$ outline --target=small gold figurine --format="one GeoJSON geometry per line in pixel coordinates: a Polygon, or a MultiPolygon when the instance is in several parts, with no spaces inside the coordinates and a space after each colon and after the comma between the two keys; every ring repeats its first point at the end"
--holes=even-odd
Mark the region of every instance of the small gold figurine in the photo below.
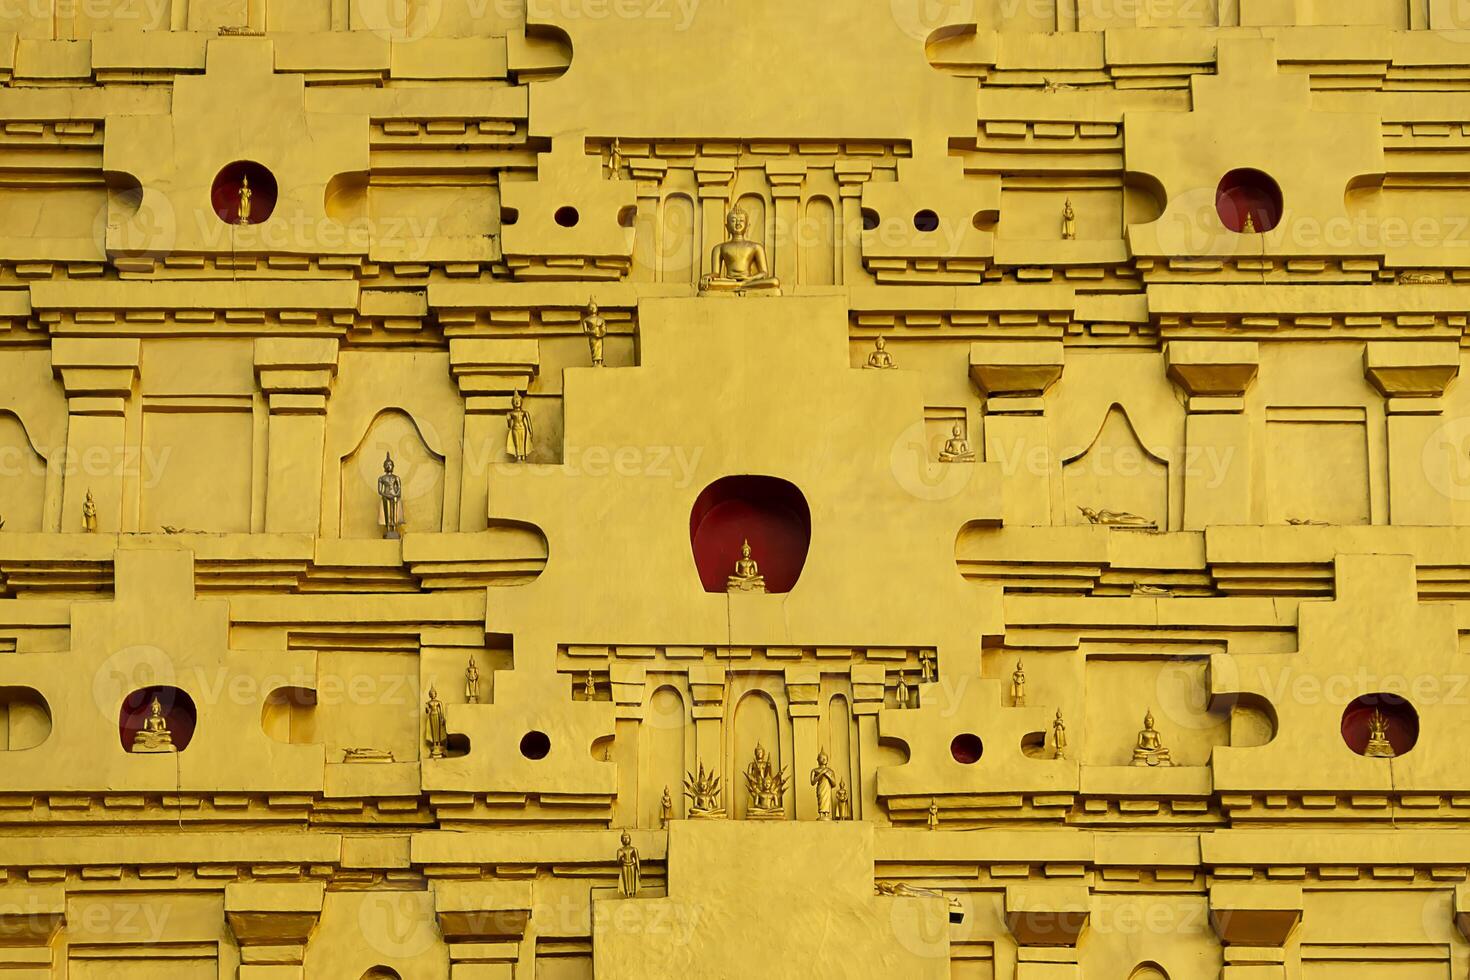
{"type": "Polygon", "coordinates": [[[589,301],[586,313],[582,321],[582,328],[588,339],[592,366],[604,366],[604,339],[606,335],[606,321],[599,313],[595,299],[589,301]]]}
{"type": "Polygon", "coordinates": [[[1258,234],[1252,212],[1247,212],[1241,234],[1258,234]]]}
{"type": "Polygon", "coordinates": [[[927,811],[927,828],[930,830],[937,830],[939,826],[939,809],[936,799],[932,798],[927,811]]]}
{"type": "Polygon", "coordinates": [[[852,820],[852,814],[851,801],[845,779],[841,779],[838,784],[835,799],[835,819],[839,821],[852,820]]]}
{"type": "Polygon", "coordinates": [[[621,180],[621,172],[623,161],[623,156],[620,143],[620,138],[614,137],[611,142],[609,152],[609,160],[611,180],[621,180]]]}
{"type": "Polygon", "coordinates": [[[875,339],[874,350],[868,355],[865,367],[872,369],[892,369],[896,367],[894,359],[886,350],[886,339],[880,335],[875,339]]]}
{"type": "Polygon", "coordinates": [[[1010,692],[1011,705],[1015,707],[1024,707],[1026,703],[1026,678],[1022,661],[1019,657],[1011,677],[1010,692]]]}
{"type": "Polygon", "coordinates": [[[666,785],[663,790],[661,801],[660,818],[660,827],[666,829],[673,816],[673,805],[669,787],[666,785]]]}
{"type": "Polygon", "coordinates": [[[763,245],[745,237],[750,218],[743,209],[736,207],[727,213],[726,225],[730,238],[713,248],[711,259],[712,273],[701,278],[699,285],[700,292],[723,292],[742,295],[748,292],[760,292],[780,296],[780,282],[771,273],[766,251],[763,245]]]}
{"type": "Polygon", "coordinates": [[[736,561],[735,574],[727,578],[727,592],[743,591],[763,593],[766,591],[764,577],[759,573],[758,564],[752,557],[751,548],[747,539],[742,543],[740,559],[736,561]]]}
{"type": "Polygon", "coordinates": [[[1167,767],[1173,765],[1170,750],[1163,745],[1160,733],[1156,730],[1154,717],[1150,709],[1145,716],[1143,730],[1139,732],[1137,744],[1133,752],[1132,765],[1142,767],[1167,767]]]}
{"type": "Polygon", "coordinates": [[[1062,240],[1075,240],[1077,231],[1076,222],[1076,214],[1069,196],[1065,200],[1062,219],[1062,240]]]}
{"type": "Polygon", "coordinates": [[[937,678],[937,672],[936,655],[934,651],[925,649],[920,649],[919,654],[920,668],[921,672],[920,683],[933,683],[937,678]]]}
{"type": "Polygon", "coordinates": [[[172,753],[177,751],[158,697],[153,696],[149,709],[149,715],[145,718],[143,727],[135,734],[131,752],[142,754],[151,754],[172,753]]]}
{"type": "Polygon", "coordinates": [[[690,800],[689,817],[693,819],[722,819],[726,817],[726,812],[720,800],[721,791],[719,775],[713,770],[706,770],[701,760],[697,773],[689,772],[685,776],[684,794],[690,800]]]}
{"type": "Polygon", "coordinates": [[[383,464],[383,474],[378,478],[377,489],[380,499],[379,525],[384,528],[383,537],[387,539],[399,539],[401,529],[405,523],[401,479],[394,473],[395,465],[389,452],[383,464]]]}
{"type": "Polygon", "coordinates": [[[426,725],[425,738],[430,747],[430,759],[444,759],[447,740],[447,723],[443,703],[438,699],[436,688],[431,685],[425,709],[425,721],[426,725]]]}
{"type": "Polygon", "coordinates": [[[390,764],[396,761],[392,751],[368,747],[354,747],[343,749],[343,762],[349,764],[390,764]]]}
{"type": "Polygon", "coordinates": [[[903,709],[910,707],[911,695],[910,689],[903,672],[899,670],[895,690],[895,695],[898,708],[903,709]]]}
{"type": "Polygon", "coordinates": [[[621,835],[621,845],[617,853],[620,892],[625,897],[636,897],[640,888],[641,864],[638,852],[633,846],[630,833],[625,829],[621,835]]]}
{"type": "Polygon", "coordinates": [[[86,493],[83,505],[83,531],[94,534],[98,528],[98,520],[97,509],[92,492],[89,488],[86,493]]]}
{"type": "Polygon", "coordinates": [[[1065,759],[1068,742],[1065,726],[1060,708],[1058,709],[1052,726],[1053,736],[1054,758],[1059,759],[1065,759]]]}
{"type": "Polygon", "coordinates": [[[583,695],[585,700],[594,700],[596,697],[596,684],[593,671],[589,669],[586,674],[583,685],[583,695]]]}
{"type": "Polygon", "coordinates": [[[1090,524],[1121,528],[1156,531],[1158,527],[1155,521],[1128,512],[1105,510],[1097,510],[1092,508],[1079,506],[1078,510],[1090,524]]]}
{"type": "Polygon", "coordinates": [[[239,202],[237,214],[237,224],[242,226],[251,224],[252,200],[253,195],[247,176],[242,176],[242,181],[239,191],[239,202]]]}
{"type": "Polygon", "coordinates": [[[466,681],[465,694],[467,703],[479,703],[479,670],[471,654],[466,670],[466,681]]]}
{"type": "Polygon", "coordinates": [[[1172,597],[1174,593],[1168,589],[1139,582],[1135,582],[1132,587],[1131,594],[1136,596],[1172,597]]]}
{"type": "Polygon", "coordinates": [[[750,797],[750,804],[746,812],[747,819],[758,820],[785,820],[784,795],[789,783],[789,776],[785,769],[778,770],[772,765],[769,755],[762,745],[756,744],[753,761],[743,771],[750,797]]]}
{"type": "Polygon", "coordinates": [[[518,462],[524,462],[529,456],[533,434],[532,420],[529,414],[523,407],[523,398],[519,391],[513,393],[511,407],[507,414],[507,426],[506,453],[518,462]]]}
{"type": "Polygon", "coordinates": [[[1375,709],[1370,717],[1369,724],[1369,739],[1364,754],[1368,758],[1394,758],[1397,754],[1388,737],[1388,726],[1387,719],[1379,710],[1375,709]]]}
{"type": "Polygon", "coordinates": [[[944,462],[966,462],[975,460],[976,455],[963,436],[963,426],[957,421],[953,426],[951,438],[946,441],[944,449],[939,453],[939,461],[944,462]]]}
{"type": "Polygon", "coordinates": [[[834,819],[833,795],[836,785],[836,775],[828,764],[827,750],[821,749],[817,758],[817,766],[810,773],[811,783],[815,788],[818,821],[830,821],[834,819]]]}

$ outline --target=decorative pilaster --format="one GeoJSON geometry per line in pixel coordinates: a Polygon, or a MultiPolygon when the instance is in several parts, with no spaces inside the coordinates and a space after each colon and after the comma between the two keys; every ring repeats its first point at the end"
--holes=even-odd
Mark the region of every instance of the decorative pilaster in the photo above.
{"type": "Polygon", "coordinates": [[[841,203],[840,220],[841,277],[837,284],[855,284],[864,281],[864,271],[861,248],[863,224],[862,213],[862,199],[863,185],[871,179],[873,170],[871,161],[840,160],[835,163],[835,172],[839,185],[839,194],[841,203]]]}
{"type": "Polygon", "coordinates": [[[797,820],[815,820],[817,816],[815,796],[806,777],[810,769],[815,766],[818,752],[825,748],[819,741],[821,667],[814,664],[786,667],[785,674],[789,713],[793,734],[792,789],[795,801],[795,815],[797,820]]]}
{"type": "Polygon", "coordinates": [[[878,714],[883,709],[886,668],[882,663],[852,665],[850,669],[853,715],[858,728],[858,743],[855,758],[857,762],[850,777],[853,820],[869,820],[877,823],[883,811],[877,804],[876,766],[867,761],[879,758],[878,735],[878,714]]]}
{"type": "Polygon", "coordinates": [[[54,975],[54,940],[65,924],[66,896],[63,885],[41,886],[22,885],[0,889],[0,974],[8,980],[50,980],[54,975]]]}
{"type": "Polygon", "coordinates": [[[1168,343],[1165,353],[1168,375],[1188,396],[1184,466],[1184,530],[1200,530],[1212,524],[1242,524],[1251,523],[1251,422],[1245,414],[1245,395],[1258,373],[1259,351],[1256,342],[1175,342],[1168,343]]]}
{"type": "Polygon", "coordinates": [[[317,533],[320,526],[327,400],[337,371],[339,344],[335,338],[260,338],[255,341],[254,361],[257,380],[267,399],[270,413],[268,471],[266,498],[266,531],[317,533]]]}
{"type": "Polygon", "coordinates": [[[534,969],[535,937],[531,924],[532,890],[530,882],[491,881],[452,881],[439,879],[432,881],[436,919],[449,950],[450,967],[449,980],[479,980],[486,977],[529,977],[534,969]]]}
{"type": "Polygon", "coordinates": [[[1082,974],[1078,960],[1077,944],[1090,921],[1091,899],[1087,885],[1047,884],[1010,885],[1005,891],[1005,916],[1007,924],[1018,945],[1016,980],[1081,980],[1082,974]]]}
{"type": "Polygon", "coordinates": [[[141,344],[138,338],[56,338],[52,345],[52,370],[64,386],[68,400],[67,476],[63,488],[61,530],[82,531],[83,505],[89,489],[97,509],[98,531],[107,532],[134,530],[124,519],[123,506],[126,451],[126,413],[139,372],[141,344]]]}
{"type": "Polygon", "coordinates": [[[491,466],[504,460],[505,414],[510,410],[512,393],[526,390],[539,372],[539,342],[535,340],[457,338],[450,340],[450,368],[464,399],[465,408],[460,529],[469,532],[486,529],[488,518],[488,474],[491,466]]]}
{"type": "Polygon", "coordinates": [[[1006,493],[1004,521],[1009,525],[1046,525],[1050,523],[1050,480],[1055,467],[1050,455],[1044,395],[1062,376],[1065,356],[1061,342],[1037,341],[1003,341],[971,344],[970,375],[986,398],[984,430],[986,461],[999,461],[1004,468],[1007,486],[1016,491],[1006,493]]]}
{"type": "Polygon", "coordinates": [[[731,783],[724,766],[723,724],[726,695],[726,667],[714,664],[691,664],[689,668],[689,680],[692,703],[691,712],[695,727],[695,757],[686,763],[688,770],[697,771],[701,762],[706,767],[722,774],[722,801],[728,813],[733,811],[731,783]]]}
{"type": "Polygon", "coordinates": [[[630,171],[635,182],[636,210],[633,258],[630,280],[637,282],[653,282],[659,277],[660,255],[658,230],[662,183],[668,168],[667,161],[647,157],[629,160],[630,171]]]}
{"type": "Polygon", "coordinates": [[[614,711],[615,735],[612,746],[612,759],[618,774],[618,790],[614,801],[613,824],[620,827],[659,826],[646,820],[651,810],[642,792],[645,788],[656,798],[651,811],[656,815],[660,789],[642,786],[640,759],[641,733],[646,711],[646,698],[651,694],[646,685],[647,671],[645,666],[613,662],[609,664],[609,675],[614,711]]]}
{"type": "Polygon", "coordinates": [[[798,282],[799,252],[797,231],[800,219],[800,200],[807,170],[807,164],[798,158],[767,161],[766,172],[771,185],[775,215],[775,232],[768,244],[775,275],[791,289],[798,282]]]}
{"type": "Polygon", "coordinates": [[[1298,885],[1233,883],[1213,885],[1210,890],[1210,920],[1225,947],[1222,980],[1283,980],[1288,974],[1285,946],[1301,921],[1303,912],[1303,892],[1298,885]]]}
{"type": "MultiPolygon", "coordinates": [[[[700,276],[713,273],[710,258],[714,245],[724,240],[726,213],[729,207],[735,168],[735,158],[696,157],[694,168],[701,208],[699,241],[696,246],[698,250],[698,267],[700,276]]],[[[764,238],[764,229],[757,229],[760,233],[764,238]]]]}
{"type": "Polygon", "coordinates": [[[269,883],[265,882],[233,882],[225,887],[225,908],[227,921],[240,949],[241,960],[237,980],[303,980],[306,946],[319,920],[323,906],[325,886],[318,882],[269,883]]]}
{"type": "Polygon", "coordinates": [[[1454,523],[1452,498],[1437,488],[1456,485],[1452,468],[1458,465],[1453,449],[1441,437],[1444,392],[1459,372],[1460,350],[1456,341],[1418,341],[1410,342],[1370,342],[1365,346],[1365,376],[1386,399],[1389,469],[1389,523],[1408,525],[1446,525],[1454,523]]]}

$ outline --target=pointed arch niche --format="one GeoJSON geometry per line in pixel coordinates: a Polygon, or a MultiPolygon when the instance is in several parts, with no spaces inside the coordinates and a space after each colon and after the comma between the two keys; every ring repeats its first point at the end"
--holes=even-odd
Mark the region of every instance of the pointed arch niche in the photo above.
{"type": "Polygon", "coordinates": [[[383,410],[374,418],[354,450],[340,461],[340,535],[344,538],[380,538],[384,534],[379,519],[378,478],[382,475],[385,456],[390,453],[401,481],[407,531],[436,532],[443,529],[445,492],[445,456],[443,447],[432,444],[411,416],[402,409],[383,410]]]}
{"type": "Polygon", "coordinates": [[[1063,522],[1072,525],[1086,524],[1089,520],[1080,512],[1079,507],[1132,513],[1155,522],[1161,531],[1169,527],[1169,485],[1168,462],[1145,446],[1123,407],[1115,402],[1108,410],[1091,444],[1081,453],[1063,460],[1062,474],[1064,514],[1063,522]]]}

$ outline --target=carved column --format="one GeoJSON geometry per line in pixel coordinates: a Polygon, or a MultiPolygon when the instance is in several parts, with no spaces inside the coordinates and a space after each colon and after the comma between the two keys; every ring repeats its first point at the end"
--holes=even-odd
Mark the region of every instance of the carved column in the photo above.
{"type": "Polygon", "coordinates": [[[65,887],[59,885],[49,886],[20,885],[0,890],[0,974],[8,980],[50,980],[54,975],[54,939],[65,923],[66,905],[65,887]]]}
{"type": "Polygon", "coordinates": [[[69,419],[62,502],[61,531],[81,531],[84,501],[90,489],[96,505],[99,532],[135,531],[136,511],[124,516],[123,503],[127,459],[126,436],[126,412],[139,372],[141,345],[137,338],[57,338],[52,345],[52,370],[61,381],[68,397],[69,419]]]}
{"type": "Polygon", "coordinates": [[[302,883],[234,882],[225,887],[225,909],[227,921],[240,949],[241,961],[237,975],[240,980],[302,980],[304,973],[303,963],[307,944],[319,920],[323,906],[325,886],[321,883],[302,883]]]}
{"type": "Polygon", "coordinates": [[[735,171],[735,158],[697,157],[694,167],[701,207],[699,240],[697,244],[699,276],[713,273],[710,258],[714,246],[725,239],[725,221],[730,199],[735,171]]]}
{"type": "Polygon", "coordinates": [[[855,284],[864,281],[864,270],[861,247],[863,226],[861,210],[863,185],[872,178],[872,164],[868,161],[838,160],[835,165],[835,172],[839,185],[839,194],[841,202],[840,223],[841,275],[837,284],[855,284]]]}
{"type": "Polygon", "coordinates": [[[449,950],[450,967],[449,980],[470,980],[530,978],[534,970],[535,934],[531,927],[532,891],[530,882],[433,880],[431,884],[434,894],[436,918],[449,950]]]}
{"type": "Polygon", "coordinates": [[[1259,349],[1255,342],[1172,342],[1166,345],[1165,356],[1169,376],[1188,396],[1184,466],[1184,530],[1200,530],[1211,524],[1252,524],[1251,441],[1250,421],[1245,412],[1245,395],[1258,373],[1259,349]]]}
{"type": "Polygon", "coordinates": [[[1051,456],[1045,412],[1045,392],[1061,377],[1064,364],[1063,345],[1059,342],[1037,341],[1002,341],[971,344],[970,375],[986,398],[984,423],[985,461],[1001,463],[1007,488],[1004,504],[1004,522],[1009,525],[1050,525],[1050,483],[1055,463],[1051,456]]]}
{"type": "Polygon", "coordinates": [[[858,729],[858,743],[855,748],[853,772],[849,781],[854,820],[869,820],[877,823],[883,810],[877,806],[876,787],[876,764],[872,761],[878,759],[878,714],[883,708],[886,667],[882,664],[858,664],[851,668],[852,709],[858,729]]]}
{"type": "Polygon", "coordinates": [[[800,228],[800,198],[808,167],[803,160],[770,160],[766,165],[766,172],[772,188],[775,216],[775,231],[768,245],[775,274],[787,289],[793,288],[798,280],[800,228]]]}
{"type": "MultiPolygon", "coordinates": [[[[647,691],[645,666],[615,663],[609,665],[612,700],[614,704],[615,734],[612,749],[612,760],[616,765],[619,783],[614,805],[613,821],[615,826],[630,827],[645,826],[640,821],[647,811],[644,805],[642,779],[643,768],[640,764],[641,732],[644,720],[647,691]]],[[[661,789],[649,787],[650,792],[661,793],[661,789]]]]}
{"type": "Polygon", "coordinates": [[[261,389],[267,398],[270,416],[268,439],[268,479],[266,493],[266,531],[316,533],[320,532],[327,401],[337,369],[339,341],[328,338],[260,338],[255,341],[254,359],[256,376],[261,389]]]}
{"type": "Polygon", "coordinates": [[[1225,947],[1225,964],[1221,980],[1283,980],[1288,974],[1285,945],[1302,919],[1303,896],[1301,887],[1296,885],[1235,883],[1213,885],[1210,890],[1210,910],[1211,922],[1225,947]]]}
{"type": "Polygon", "coordinates": [[[630,170],[635,181],[636,209],[633,261],[630,279],[637,282],[651,282],[657,280],[661,263],[659,231],[661,188],[668,166],[666,161],[650,158],[637,158],[630,161],[630,170]]]}
{"type": "Polygon", "coordinates": [[[1443,490],[1457,484],[1451,468],[1460,465],[1454,454],[1458,451],[1439,431],[1444,424],[1442,396],[1459,371],[1460,351],[1455,341],[1420,341],[1412,342],[1369,342],[1365,351],[1365,375],[1386,400],[1390,523],[1406,525],[1446,525],[1454,523],[1453,498],[1443,490]]]}
{"type": "Polygon", "coordinates": [[[786,667],[785,675],[789,714],[792,724],[794,757],[791,761],[792,790],[795,795],[795,815],[797,820],[815,820],[817,816],[815,794],[809,782],[810,770],[815,766],[818,752],[824,748],[820,740],[820,686],[821,668],[815,664],[786,667]]]}
{"type": "Polygon", "coordinates": [[[1077,945],[1090,920],[1091,898],[1087,885],[1029,884],[1007,886],[1005,894],[1005,916],[1007,924],[1018,945],[1015,980],[1081,980],[1082,974],[1078,960],[1077,945]]]}
{"type": "Polygon", "coordinates": [[[512,394],[517,391],[524,392],[539,371],[539,342],[535,340],[457,338],[450,340],[450,367],[465,402],[462,478],[459,529],[467,532],[485,530],[489,518],[488,475],[492,466],[509,458],[505,454],[505,415],[510,409],[512,394]]]}

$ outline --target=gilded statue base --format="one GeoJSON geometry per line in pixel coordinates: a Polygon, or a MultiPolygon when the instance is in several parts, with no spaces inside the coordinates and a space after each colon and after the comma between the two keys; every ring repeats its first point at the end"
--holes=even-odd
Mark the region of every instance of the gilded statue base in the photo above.
{"type": "Polygon", "coordinates": [[[163,740],[145,739],[140,736],[133,742],[132,753],[137,754],[157,754],[176,753],[177,749],[168,737],[164,736],[163,740]]]}
{"type": "Polygon", "coordinates": [[[773,821],[787,820],[787,815],[784,809],[771,809],[750,807],[746,812],[745,819],[750,820],[773,821]]]}
{"type": "Polygon", "coordinates": [[[1366,747],[1364,755],[1369,758],[1394,758],[1397,754],[1391,744],[1386,740],[1370,740],[1366,747]]]}
{"type": "Polygon", "coordinates": [[[1132,763],[1136,767],[1170,767],[1174,765],[1168,750],[1159,750],[1161,751],[1143,753],[1136,751],[1132,763]]]}
{"type": "Polygon", "coordinates": [[[731,576],[727,581],[727,592],[742,592],[763,593],[767,592],[763,578],[744,579],[731,576]]]}
{"type": "Polygon", "coordinates": [[[723,809],[690,809],[689,814],[689,819],[708,820],[721,820],[728,819],[728,813],[723,809]]]}

